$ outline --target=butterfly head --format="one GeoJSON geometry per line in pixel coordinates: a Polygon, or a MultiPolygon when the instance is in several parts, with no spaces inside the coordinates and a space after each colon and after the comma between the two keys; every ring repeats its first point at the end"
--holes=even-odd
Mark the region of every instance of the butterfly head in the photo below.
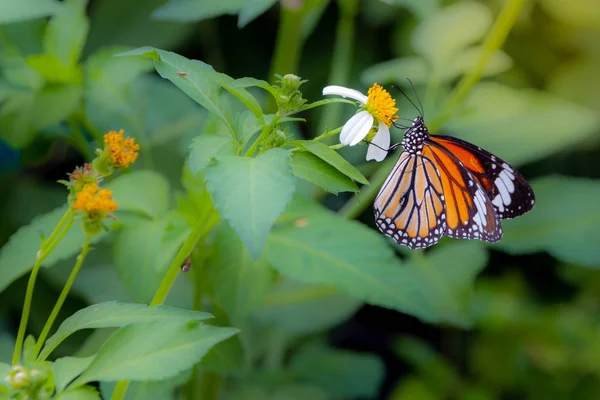
{"type": "Polygon", "coordinates": [[[403,149],[407,152],[413,154],[420,154],[425,142],[429,137],[429,133],[427,127],[425,126],[423,118],[419,116],[414,119],[411,127],[406,130],[402,143],[403,149]]]}

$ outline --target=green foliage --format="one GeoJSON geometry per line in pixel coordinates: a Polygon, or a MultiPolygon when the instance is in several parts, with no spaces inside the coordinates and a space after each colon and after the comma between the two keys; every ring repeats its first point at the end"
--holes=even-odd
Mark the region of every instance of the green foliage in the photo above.
{"type": "Polygon", "coordinates": [[[327,191],[337,195],[340,192],[348,191],[353,192],[358,192],[359,190],[355,183],[349,178],[334,167],[311,153],[302,151],[292,153],[291,165],[294,173],[298,178],[304,179],[319,186],[327,191]]]}
{"type": "Polygon", "coordinates": [[[150,307],[140,304],[133,304],[112,302],[108,302],[91,306],[79,311],[68,318],[62,323],[54,335],[47,340],[46,344],[39,357],[44,359],[67,337],[77,331],[84,329],[88,329],[114,327],[123,327],[132,324],[153,323],[164,324],[164,321],[181,321],[186,322],[211,318],[211,314],[188,310],[178,309],[166,306],[150,307]]]}
{"type": "Polygon", "coordinates": [[[273,223],[291,199],[295,187],[290,165],[290,153],[282,149],[272,149],[255,158],[224,156],[217,157],[207,169],[206,177],[208,189],[218,210],[238,234],[248,249],[253,259],[258,259],[262,251],[265,241],[273,223]]]}
{"type": "Polygon", "coordinates": [[[0,5],[0,24],[13,23],[53,15],[63,10],[60,2],[52,0],[5,0],[0,5]]]}
{"type": "Polygon", "coordinates": [[[600,233],[597,229],[600,225],[600,216],[598,212],[598,200],[600,196],[600,187],[596,181],[587,179],[552,176],[533,181],[532,185],[537,197],[541,199],[531,213],[522,218],[504,223],[505,229],[505,239],[494,246],[515,254],[530,253],[538,251],[547,251],[559,260],[592,267],[600,267],[600,233]]]}
{"type": "Polygon", "coordinates": [[[231,328],[223,328],[182,321],[171,321],[170,323],[158,322],[132,325],[122,328],[107,340],[86,370],[72,384],[73,388],[90,381],[113,381],[122,379],[141,380],[159,380],[175,376],[181,371],[188,369],[202,358],[211,347],[237,333],[237,329],[231,328]],[[166,364],[170,368],[163,368],[166,364]]]}
{"type": "Polygon", "coordinates": [[[369,396],[378,389],[383,378],[383,365],[379,359],[373,355],[328,349],[317,346],[312,346],[300,350],[291,361],[290,369],[304,379],[317,383],[324,389],[336,397],[345,398],[369,396]]]}

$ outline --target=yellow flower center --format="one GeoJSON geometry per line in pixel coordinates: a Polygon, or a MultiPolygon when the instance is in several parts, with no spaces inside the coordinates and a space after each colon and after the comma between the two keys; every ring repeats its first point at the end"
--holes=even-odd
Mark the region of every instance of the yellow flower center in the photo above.
{"type": "Polygon", "coordinates": [[[73,209],[88,212],[93,212],[97,211],[102,212],[106,212],[115,211],[117,207],[117,203],[112,198],[112,191],[105,189],[99,189],[96,183],[89,184],[86,184],[81,191],[76,194],[76,199],[72,206],[73,209]]]}
{"type": "Polygon", "coordinates": [[[365,108],[376,120],[385,124],[388,128],[399,118],[395,115],[398,110],[395,106],[396,102],[386,90],[376,83],[368,90],[368,99],[365,108]]]}
{"type": "Polygon", "coordinates": [[[119,132],[111,131],[104,136],[105,143],[110,152],[111,158],[116,167],[127,167],[134,162],[137,158],[140,147],[139,144],[135,144],[135,139],[129,137],[125,138],[123,136],[124,131],[120,130],[119,132]]]}

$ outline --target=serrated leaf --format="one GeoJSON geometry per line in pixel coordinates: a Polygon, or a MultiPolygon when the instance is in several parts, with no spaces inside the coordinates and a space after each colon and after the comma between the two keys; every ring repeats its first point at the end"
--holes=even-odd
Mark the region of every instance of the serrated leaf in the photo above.
{"type": "Polygon", "coordinates": [[[359,190],[355,183],[349,178],[334,167],[311,153],[303,151],[297,151],[292,154],[291,164],[295,175],[299,178],[304,179],[319,186],[325,190],[336,195],[340,192],[348,191],[353,192],[358,192],[359,190]]]}
{"type": "Polygon", "coordinates": [[[74,389],[65,391],[58,394],[54,399],[57,400],[102,400],[102,398],[95,387],[89,386],[84,386],[74,389]]]}
{"type": "Polygon", "coordinates": [[[52,364],[52,368],[57,392],[63,391],[68,385],[72,381],[78,376],[87,368],[94,358],[96,356],[91,356],[89,357],[80,358],[74,357],[66,357],[58,359],[52,364]]]}
{"type": "MultiPolygon", "coordinates": [[[[9,240],[0,250],[0,292],[19,277],[27,273],[33,266],[36,255],[40,248],[41,244],[39,232],[44,232],[47,236],[52,232],[68,208],[64,206],[43,215],[34,218],[30,224],[20,228],[11,236],[9,240]]],[[[85,235],[80,222],[75,220],[71,228],[44,261],[41,266],[50,267],[58,261],[70,257],[80,251],[85,239],[85,235]]],[[[106,235],[102,233],[93,237],[92,243],[96,243],[103,239],[106,235]]]]}
{"type": "Polygon", "coordinates": [[[528,214],[513,220],[503,221],[504,234],[502,240],[493,246],[513,254],[520,254],[544,251],[563,261],[583,265],[590,267],[600,268],[600,214],[598,210],[598,199],[600,199],[600,181],[582,178],[550,176],[535,180],[532,184],[536,198],[536,205],[528,214]]]}
{"type": "Polygon", "coordinates": [[[100,349],[94,360],[82,375],[75,381],[74,385],[95,381],[138,380],[159,380],[171,377],[199,362],[209,349],[218,343],[236,334],[238,330],[234,328],[224,328],[187,322],[175,321],[169,323],[159,322],[133,325],[122,328],[112,336],[100,349]]]}
{"type": "Polygon", "coordinates": [[[465,102],[462,113],[454,116],[446,125],[448,131],[489,151],[504,159],[513,166],[540,159],[579,142],[595,133],[600,125],[600,117],[590,110],[548,93],[530,89],[513,89],[497,83],[485,82],[475,86],[465,102]]]}
{"type": "Polygon", "coordinates": [[[252,259],[249,253],[233,229],[226,224],[221,224],[217,231],[213,250],[211,254],[208,270],[213,289],[213,293],[218,303],[227,313],[233,324],[238,325],[244,321],[255,309],[259,308],[265,295],[269,289],[272,279],[270,268],[264,257],[256,261],[252,259]]]}
{"type": "Polygon", "coordinates": [[[172,21],[199,21],[227,14],[237,14],[246,0],[225,0],[215,1],[193,0],[171,0],[166,4],[154,11],[152,15],[154,19],[172,21]]]}
{"type": "Polygon", "coordinates": [[[302,379],[318,385],[334,396],[342,398],[371,398],[376,395],[383,380],[384,374],[384,366],[381,360],[374,355],[334,349],[316,345],[309,345],[301,349],[295,354],[290,363],[290,369],[302,379]]]}
{"type": "Polygon", "coordinates": [[[140,56],[152,59],[157,71],[163,78],[168,79],[193,99],[212,113],[220,117],[227,125],[232,134],[234,134],[234,128],[226,98],[222,96],[220,88],[225,89],[239,100],[260,120],[264,121],[264,114],[258,102],[248,91],[243,88],[232,86],[234,79],[222,73],[218,73],[209,65],[197,60],[190,60],[175,53],[149,47],[145,47],[121,54],[121,56],[140,56]]]}
{"type": "Polygon", "coordinates": [[[175,308],[167,306],[160,306],[152,307],[142,304],[107,302],[90,306],[79,311],[68,318],[60,325],[55,334],[50,337],[46,342],[44,347],[40,354],[39,359],[44,359],[68,336],[77,331],[84,329],[89,329],[113,327],[121,327],[133,324],[137,324],[158,321],[170,321],[198,321],[207,319],[213,317],[209,314],[195,311],[175,308]]]}
{"type": "Polygon", "coordinates": [[[244,369],[245,364],[244,353],[244,348],[240,340],[239,334],[234,336],[223,341],[211,348],[201,361],[201,366],[203,370],[210,371],[222,375],[240,375],[244,369]]]}
{"type": "Polygon", "coordinates": [[[265,250],[272,266],[284,275],[303,282],[332,285],[342,292],[349,294],[369,303],[398,310],[430,322],[446,321],[466,326],[469,322],[466,304],[466,291],[476,273],[486,264],[486,254],[484,248],[476,243],[462,243],[438,250],[418,261],[412,262],[407,266],[402,266],[383,236],[354,221],[349,221],[313,205],[294,203],[284,215],[286,219],[295,221],[277,227],[269,236],[265,250]],[[449,280],[451,274],[456,277],[449,280]]]}
{"type": "Polygon", "coordinates": [[[483,38],[490,28],[492,23],[492,15],[488,8],[481,4],[470,1],[462,1],[439,10],[423,21],[413,32],[411,43],[415,51],[429,61],[434,71],[443,71],[444,65],[458,54],[467,46],[475,43],[483,38]]]}
{"type": "Polygon", "coordinates": [[[275,4],[278,0],[245,0],[241,9],[239,13],[238,20],[238,28],[242,28],[259,16],[265,12],[275,4]]]}
{"type": "Polygon", "coordinates": [[[4,0],[0,2],[0,24],[14,23],[53,15],[61,11],[63,7],[61,2],[53,0],[4,0]]]}
{"type": "Polygon", "coordinates": [[[204,169],[209,163],[212,158],[218,155],[234,155],[236,148],[235,144],[230,136],[220,135],[200,135],[194,139],[190,146],[189,167],[191,171],[195,174],[204,169]]]}
{"type": "Polygon", "coordinates": [[[277,283],[266,297],[263,306],[256,314],[256,319],[262,323],[271,324],[289,333],[296,335],[306,335],[321,332],[340,324],[354,314],[362,305],[362,301],[339,292],[334,286],[318,285],[311,285],[289,280],[284,280],[277,283]]]}
{"type": "Polygon", "coordinates": [[[367,179],[351,164],[336,152],[323,143],[311,141],[296,142],[301,146],[315,155],[325,161],[350,178],[360,183],[368,185],[369,183],[367,179]]]}
{"type": "Polygon", "coordinates": [[[157,218],[163,215],[167,211],[170,194],[170,189],[168,181],[160,174],[154,171],[148,170],[140,170],[118,177],[105,186],[113,191],[113,198],[118,204],[118,211],[131,211],[138,212],[152,218],[157,218]]]}
{"type": "Polygon", "coordinates": [[[259,258],[267,236],[273,223],[291,199],[295,186],[295,179],[292,174],[289,151],[281,149],[271,149],[254,158],[224,156],[218,157],[207,169],[206,175],[207,187],[219,212],[230,224],[238,234],[248,249],[253,259],[259,258]]]}

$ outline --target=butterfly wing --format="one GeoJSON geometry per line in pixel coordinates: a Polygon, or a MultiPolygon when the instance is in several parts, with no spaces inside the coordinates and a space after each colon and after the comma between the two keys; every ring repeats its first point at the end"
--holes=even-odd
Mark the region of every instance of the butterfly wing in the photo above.
{"type": "Polygon", "coordinates": [[[444,147],[429,141],[423,148],[422,153],[424,157],[430,159],[434,167],[438,170],[443,190],[443,198],[445,205],[446,224],[447,228],[445,234],[450,237],[462,239],[478,239],[493,243],[499,241],[502,236],[502,229],[493,204],[482,185],[468,169],[464,167],[458,159],[444,147]]]}
{"type": "Polygon", "coordinates": [[[428,247],[438,242],[446,230],[445,209],[442,183],[439,174],[431,160],[419,155],[402,152],[395,166],[382,187],[374,203],[376,225],[382,233],[393,238],[397,243],[402,244],[414,249],[428,247]]]}
{"type": "Polygon", "coordinates": [[[535,203],[535,197],[532,188],[519,172],[513,169],[508,163],[488,152],[466,141],[449,136],[431,135],[429,140],[448,151],[468,169],[482,186],[494,205],[497,214],[500,219],[514,218],[528,212],[535,203]]]}

